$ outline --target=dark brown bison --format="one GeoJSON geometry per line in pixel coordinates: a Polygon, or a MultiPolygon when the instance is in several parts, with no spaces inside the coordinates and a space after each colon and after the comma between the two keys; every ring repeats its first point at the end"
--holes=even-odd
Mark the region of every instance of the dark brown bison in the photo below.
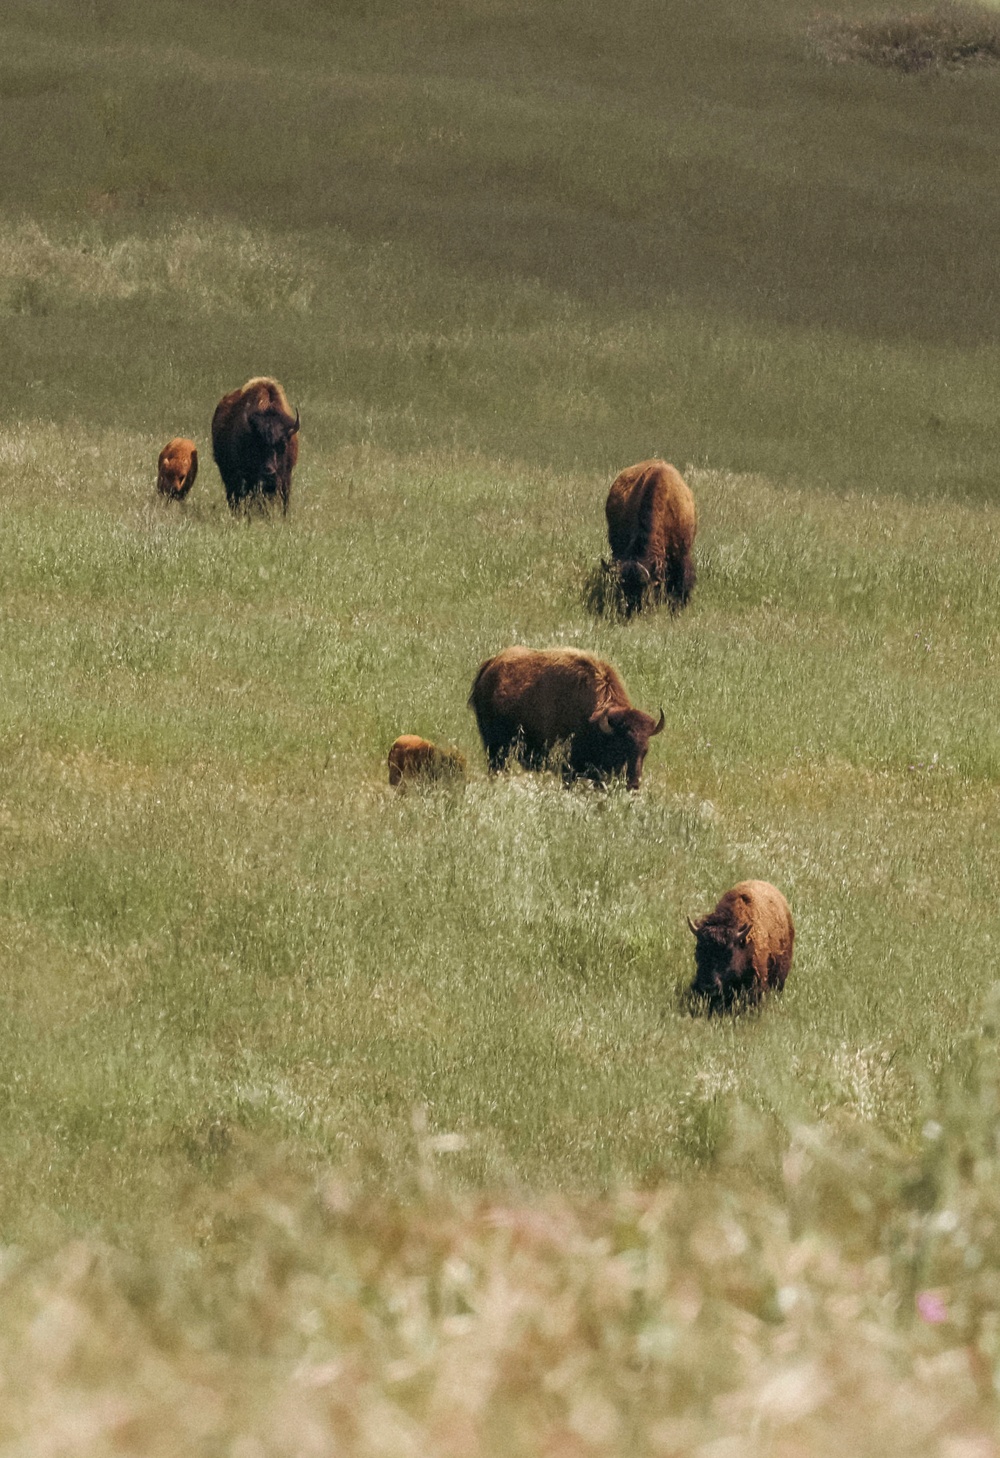
{"type": "Polygon", "coordinates": [[[224,484],[228,503],[232,510],[277,497],[285,514],[288,508],[292,472],[298,457],[299,414],[293,416],[281,384],[270,378],[253,378],[238,390],[224,396],[216,407],[212,422],[213,453],[224,484]]]}
{"type": "Polygon", "coordinates": [[[397,738],[390,749],[388,757],[389,786],[404,786],[409,780],[459,780],[465,776],[465,758],[456,750],[443,750],[430,741],[414,735],[404,735],[397,738]]]}
{"type": "Polygon", "coordinates": [[[623,470],[611,485],[606,504],[609,542],[627,616],[639,609],[648,593],[655,601],[669,599],[676,608],[685,605],[696,582],[692,550],[697,527],[696,509],[692,493],[676,469],[663,460],[648,460],[623,470]]]}
{"type": "Polygon", "coordinates": [[[190,439],[177,437],[170,440],[160,453],[158,460],[157,488],[159,493],[170,499],[183,500],[195,484],[198,468],[198,453],[194,442],[190,439]]]}
{"type": "Polygon", "coordinates": [[[513,753],[528,768],[539,767],[557,745],[566,744],[565,775],[581,776],[601,782],[624,773],[630,790],[638,789],[649,741],[665,727],[662,709],[658,720],[632,706],[615,668],[590,654],[574,649],[535,650],[515,645],[481,664],[468,701],[474,711],[491,770],[501,770],[513,753]]]}
{"type": "Polygon", "coordinates": [[[696,975],[690,991],[707,1002],[711,1011],[727,1010],[737,1001],[754,1006],[769,989],[782,990],[791,965],[795,931],[789,907],[782,893],[766,881],[752,880],[739,883],[723,895],[714,910],[696,922],[688,918],[688,923],[695,936],[696,975]]]}

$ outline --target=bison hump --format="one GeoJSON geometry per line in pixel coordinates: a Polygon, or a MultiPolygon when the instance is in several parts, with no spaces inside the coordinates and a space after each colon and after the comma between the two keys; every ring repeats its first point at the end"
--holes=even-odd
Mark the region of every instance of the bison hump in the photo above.
{"type": "Polygon", "coordinates": [[[270,410],[276,410],[290,417],[292,412],[283,388],[277,380],[269,377],[254,377],[247,381],[238,393],[241,398],[248,413],[265,413],[270,410]]]}
{"type": "Polygon", "coordinates": [[[654,459],[641,462],[621,472],[610,488],[606,505],[609,541],[613,556],[620,561],[650,561],[659,564],[673,552],[690,548],[696,532],[696,513],[692,493],[676,468],[664,460],[654,459]]]}

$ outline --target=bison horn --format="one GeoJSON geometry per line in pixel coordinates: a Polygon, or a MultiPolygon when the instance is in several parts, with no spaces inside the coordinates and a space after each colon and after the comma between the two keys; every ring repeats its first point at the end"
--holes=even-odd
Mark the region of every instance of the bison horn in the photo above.
{"type": "Polygon", "coordinates": [[[665,715],[662,706],[659,713],[659,719],[655,727],[650,733],[650,738],[662,732],[665,725],[665,715]]]}
{"type": "Polygon", "coordinates": [[[692,933],[697,936],[699,928],[693,919],[688,914],[687,919],[687,923],[692,933]]]}
{"type": "Polygon", "coordinates": [[[604,712],[596,718],[596,726],[602,734],[611,736],[614,732],[610,723],[608,713],[604,712]]]}
{"type": "Polygon", "coordinates": [[[636,562],[636,568],[645,583],[649,584],[651,581],[651,575],[647,567],[642,562],[636,562]]]}
{"type": "Polygon", "coordinates": [[[300,426],[299,410],[296,407],[296,413],[294,422],[289,431],[289,435],[293,435],[299,432],[300,426]]]}

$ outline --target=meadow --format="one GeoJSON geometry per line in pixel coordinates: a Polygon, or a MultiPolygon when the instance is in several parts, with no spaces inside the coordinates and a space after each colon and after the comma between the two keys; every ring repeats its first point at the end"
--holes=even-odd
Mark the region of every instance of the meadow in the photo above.
{"type": "Polygon", "coordinates": [[[1000,943],[996,247],[1000,73],[903,75],[822,60],[801,0],[673,5],[451,0],[215,5],[12,0],[0,21],[0,300],[6,363],[0,426],[0,1284],[3,1453],[728,1454],[993,1454],[1000,1351],[995,949],[1000,943]],[[488,778],[466,699],[479,662],[510,642],[587,647],[615,663],[638,706],[667,714],[636,797],[522,773],[488,778]],[[676,463],[699,502],[698,585],[688,610],[621,622],[586,610],[587,579],[605,548],[603,498],[618,468],[653,454],[676,463]],[[784,997],[743,1019],[690,1017],[693,940],[685,922],[749,875],[780,885],[797,918],[796,958],[784,997]],[[259,372],[280,377],[303,421],[288,520],[233,519],[209,454],[208,423],[219,395],[259,372]],[[402,731],[459,746],[471,764],[466,789],[389,790],[384,756],[402,731]],[[179,432],[200,443],[199,483],[181,508],[155,499],[156,453],[179,432]]]}

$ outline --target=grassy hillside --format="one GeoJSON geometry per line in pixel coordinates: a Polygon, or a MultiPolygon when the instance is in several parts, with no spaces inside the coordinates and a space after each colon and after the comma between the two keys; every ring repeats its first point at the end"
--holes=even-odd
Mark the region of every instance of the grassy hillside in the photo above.
{"type": "Polygon", "coordinates": [[[899,1451],[973,1458],[994,1414],[996,1088],[992,999],[998,938],[997,272],[1000,78],[988,70],[910,77],[817,59],[806,4],[389,3],[11,3],[0,18],[0,293],[5,365],[0,431],[0,1132],[0,1309],[25,1368],[0,1441],[58,1453],[153,1452],[414,1452],[680,1453],[751,1434],[759,1452],[883,1451],[888,1411],[899,1451]],[[614,661],[639,706],[667,713],[638,796],[564,789],[550,776],[486,777],[466,696],[480,660],[511,641],[589,647],[614,661]],[[699,582],[689,610],[620,624],[585,611],[584,582],[604,548],[603,500],[617,469],[656,453],[683,469],[700,505],[699,582]],[[772,879],[788,894],[799,930],[784,1000],[742,1020],[690,1018],[682,996],[694,967],[686,921],[747,875],[772,879]],[[281,377],[303,420],[288,521],[232,520],[207,445],[218,396],[262,371],[281,377]],[[458,744],[472,764],[465,792],[388,790],[384,755],[400,731],[458,744]],[[154,499],[156,453],[178,432],[200,441],[203,473],[181,510],[154,499]],[[472,1351],[486,1375],[464,1407],[455,1394],[472,1351]]]}
{"type": "Polygon", "coordinates": [[[340,452],[329,461],[343,488],[319,501],[304,479],[288,526],[234,523],[200,482],[187,512],[150,501],[151,440],[96,439],[104,480],[65,488],[66,434],[38,429],[8,448],[20,465],[4,496],[19,529],[4,539],[4,915],[11,955],[4,1073],[10,1158],[23,1173],[8,1191],[11,1216],[44,1202],[114,1216],[126,1182],[130,1209],[239,1128],[301,1142],[304,1152],[390,1170],[410,1149],[412,1108],[427,1104],[436,1126],[468,1135],[468,1175],[576,1185],[655,1177],[712,1157],[740,1103],[785,1123],[843,1112],[904,1138],[922,1116],[924,1083],[950,1061],[993,974],[983,949],[996,934],[994,525],[991,509],[793,493],[747,477],[692,473],[702,511],[701,582],[689,613],[621,625],[588,619],[579,600],[585,570],[600,551],[601,478],[506,471],[471,460],[340,452]],[[618,663],[638,703],[667,709],[668,730],[652,747],[641,796],[564,791],[553,778],[486,779],[466,696],[479,660],[508,640],[589,645],[618,663]],[[752,873],[784,886],[799,919],[797,966],[782,1006],[736,1026],[687,1018],[677,997],[693,968],[686,912],[709,908],[724,887],[752,873]],[[468,792],[395,795],[386,786],[385,751],[403,729],[462,745],[475,766],[468,792]]]}
{"type": "Polygon", "coordinates": [[[6,310],[8,412],[161,432],[175,414],[197,427],[232,380],[270,367],[303,397],[315,454],[368,435],[393,452],[457,445],[531,466],[609,468],[660,450],[682,461],[872,491],[988,497],[992,481],[998,204],[995,183],[1000,91],[991,72],[916,79],[818,63],[805,40],[812,9],[788,0],[756,6],[551,3],[225,5],[15,4],[6,8],[0,110],[7,140],[0,175],[6,219],[0,251],[0,294],[6,310]]]}

